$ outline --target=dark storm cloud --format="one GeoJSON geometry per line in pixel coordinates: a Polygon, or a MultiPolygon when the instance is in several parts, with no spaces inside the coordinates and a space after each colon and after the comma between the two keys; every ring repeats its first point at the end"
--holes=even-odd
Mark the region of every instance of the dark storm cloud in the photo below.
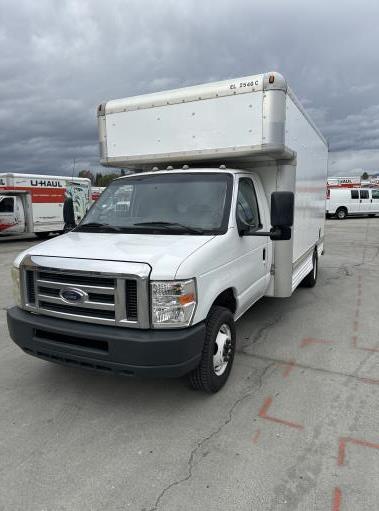
{"type": "Polygon", "coordinates": [[[37,2],[0,0],[0,144],[1,170],[70,173],[75,159],[77,168],[98,168],[96,107],[102,100],[273,70],[282,72],[329,140],[331,152],[331,173],[349,173],[356,169],[379,170],[379,62],[377,21],[379,17],[379,2],[359,1],[317,2],[272,1],[268,2],[204,0],[67,1],[41,0],[37,2]]]}

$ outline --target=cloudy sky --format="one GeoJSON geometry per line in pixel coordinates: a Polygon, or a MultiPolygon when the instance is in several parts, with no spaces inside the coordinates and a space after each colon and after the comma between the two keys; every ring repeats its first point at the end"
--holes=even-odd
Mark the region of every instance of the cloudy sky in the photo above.
{"type": "Polygon", "coordinates": [[[58,174],[71,174],[75,158],[75,169],[99,170],[96,119],[96,106],[104,100],[274,70],[282,72],[330,143],[329,175],[349,175],[365,170],[379,172],[379,2],[367,0],[352,1],[346,0],[271,0],[266,2],[254,0],[32,0],[0,0],[0,171],[33,171],[58,174]]]}

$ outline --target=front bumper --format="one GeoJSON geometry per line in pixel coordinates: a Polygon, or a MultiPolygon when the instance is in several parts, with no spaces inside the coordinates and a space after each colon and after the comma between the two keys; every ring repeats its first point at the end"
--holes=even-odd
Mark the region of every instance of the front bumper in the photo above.
{"type": "Polygon", "coordinates": [[[158,330],[149,330],[121,328],[111,326],[93,325],[48,317],[27,312],[17,307],[7,309],[7,318],[9,331],[12,338],[26,353],[46,360],[66,365],[122,374],[155,377],[179,377],[189,372],[199,364],[205,336],[205,324],[203,323],[184,329],[158,330]]]}

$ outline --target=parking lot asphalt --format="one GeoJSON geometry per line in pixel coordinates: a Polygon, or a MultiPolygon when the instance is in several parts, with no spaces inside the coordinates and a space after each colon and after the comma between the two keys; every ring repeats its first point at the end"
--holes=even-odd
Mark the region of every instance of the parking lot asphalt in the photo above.
{"type": "Polygon", "coordinates": [[[122,378],[58,366],[26,355],[8,337],[5,308],[12,303],[10,273],[11,263],[17,253],[36,242],[32,239],[0,241],[0,510],[50,511],[114,510],[163,511],[210,510],[371,511],[379,508],[379,340],[378,333],[379,218],[327,220],[325,254],[321,259],[318,285],[312,289],[300,288],[288,299],[262,299],[238,323],[238,352],[229,382],[221,392],[211,396],[192,391],[183,380],[146,380],[122,378]]]}

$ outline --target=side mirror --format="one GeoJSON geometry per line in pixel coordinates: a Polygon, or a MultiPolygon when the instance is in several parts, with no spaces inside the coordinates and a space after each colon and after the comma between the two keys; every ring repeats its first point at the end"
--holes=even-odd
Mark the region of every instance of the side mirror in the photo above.
{"type": "Polygon", "coordinates": [[[63,209],[63,220],[66,226],[67,225],[73,227],[75,226],[75,216],[73,202],[71,198],[67,198],[64,202],[63,209]]]}
{"type": "Polygon", "coordinates": [[[269,236],[271,240],[290,240],[292,235],[291,228],[293,224],[294,216],[294,196],[293,192],[273,192],[271,195],[271,223],[272,227],[270,232],[264,232],[260,230],[251,231],[251,226],[242,218],[237,213],[237,226],[240,236],[248,235],[251,236],[269,236]]]}
{"type": "Polygon", "coordinates": [[[270,237],[273,240],[287,240],[291,239],[291,226],[293,225],[294,215],[294,196],[293,192],[284,192],[273,192],[271,195],[271,223],[272,227],[270,237]]]}
{"type": "Polygon", "coordinates": [[[293,225],[294,215],[294,196],[293,192],[284,192],[273,192],[271,195],[271,225],[274,227],[290,227],[293,225]]]}

